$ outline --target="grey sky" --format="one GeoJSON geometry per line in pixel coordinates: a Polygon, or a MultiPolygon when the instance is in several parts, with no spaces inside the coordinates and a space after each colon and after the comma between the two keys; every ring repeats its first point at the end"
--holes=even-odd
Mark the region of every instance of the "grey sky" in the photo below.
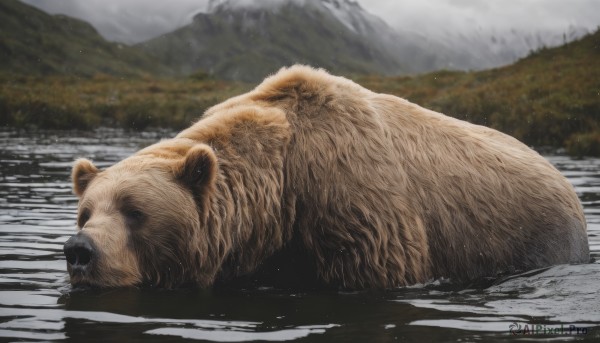
{"type": "MultiPolygon", "coordinates": [[[[385,20],[392,27],[439,36],[449,32],[468,35],[475,31],[500,34],[513,30],[534,33],[538,31],[554,32],[560,34],[572,27],[584,28],[590,31],[600,26],[600,0],[415,0],[358,0],[362,7],[385,20]]],[[[208,0],[178,0],[160,1],[138,0],[22,0],[52,13],[62,13],[88,21],[98,29],[100,33],[110,40],[132,43],[142,41],[175,29],[189,22],[193,14],[205,10],[208,0]]]]}

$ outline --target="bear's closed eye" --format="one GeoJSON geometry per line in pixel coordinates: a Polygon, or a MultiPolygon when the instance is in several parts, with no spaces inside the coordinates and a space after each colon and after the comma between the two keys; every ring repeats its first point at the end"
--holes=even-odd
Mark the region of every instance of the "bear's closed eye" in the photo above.
{"type": "Polygon", "coordinates": [[[134,227],[138,225],[143,221],[144,217],[144,213],[141,211],[137,209],[128,209],[123,211],[126,221],[127,225],[134,227]]]}
{"type": "Polygon", "coordinates": [[[83,227],[89,219],[90,218],[90,214],[89,210],[85,209],[81,211],[81,212],[78,219],[78,225],[79,227],[83,227]]]}

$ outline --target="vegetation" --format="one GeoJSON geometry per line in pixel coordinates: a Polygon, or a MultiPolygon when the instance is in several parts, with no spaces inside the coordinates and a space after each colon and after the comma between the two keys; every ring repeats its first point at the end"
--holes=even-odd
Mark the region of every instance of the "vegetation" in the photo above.
{"type": "Polygon", "coordinates": [[[377,77],[360,77],[356,80],[366,87],[379,92],[394,94],[408,99],[425,107],[478,124],[489,126],[509,134],[530,145],[537,146],[566,147],[572,155],[600,155],[600,30],[579,40],[557,48],[542,49],[510,66],[486,71],[474,72],[456,72],[442,71],[420,76],[391,78],[377,77]]]}
{"type": "Polygon", "coordinates": [[[248,86],[241,84],[205,79],[190,78],[183,80],[143,78],[122,78],[100,74],[90,78],[81,78],[70,76],[47,76],[43,77],[23,76],[0,79],[0,126],[70,129],[88,129],[100,126],[116,126],[131,129],[143,129],[147,127],[168,127],[180,129],[188,126],[199,117],[210,106],[247,90],[248,86]]]}

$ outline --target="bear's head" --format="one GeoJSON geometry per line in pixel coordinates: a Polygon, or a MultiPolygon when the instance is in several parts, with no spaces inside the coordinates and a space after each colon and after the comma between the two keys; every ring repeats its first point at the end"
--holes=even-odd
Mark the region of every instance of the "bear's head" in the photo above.
{"type": "Polygon", "coordinates": [[[110,287],[148,285],[170,288],[188,283],[205,286],[211,283],[218,268],[208,255],[210,246],[206,231],[206,220],[210,198],[215,186],[217,170],[217,160],[211,148],[205,145],[200,145],[178,151],[160,151],[156,153],[139,153],[101,171],[87,159],[76,160],[72,173],[74,192],[79,198],[77,225],[79,231],[66,242],[64,248],[70,280],[73,285],[84,285],[96,287],[110,287]]]}

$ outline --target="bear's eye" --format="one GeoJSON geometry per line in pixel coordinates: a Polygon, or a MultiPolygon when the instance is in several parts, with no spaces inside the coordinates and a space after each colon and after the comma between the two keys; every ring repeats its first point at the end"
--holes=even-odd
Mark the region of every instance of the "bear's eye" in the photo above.
{"type": "Polygon", "coordinates": [[[134,209],[126,209],[128,210],[124,210],[124,214],[126,221],[129,226],[135,226],[140,225],[144,218],[144,214],[140,210],[134,209]]]}
{"type": "Polygon", "coordinates": [[[90,211],[87,209],[85,209],[80,212],[77,223],[79,227],[83,227],[89,219],[90,217],[90,211]]]}

